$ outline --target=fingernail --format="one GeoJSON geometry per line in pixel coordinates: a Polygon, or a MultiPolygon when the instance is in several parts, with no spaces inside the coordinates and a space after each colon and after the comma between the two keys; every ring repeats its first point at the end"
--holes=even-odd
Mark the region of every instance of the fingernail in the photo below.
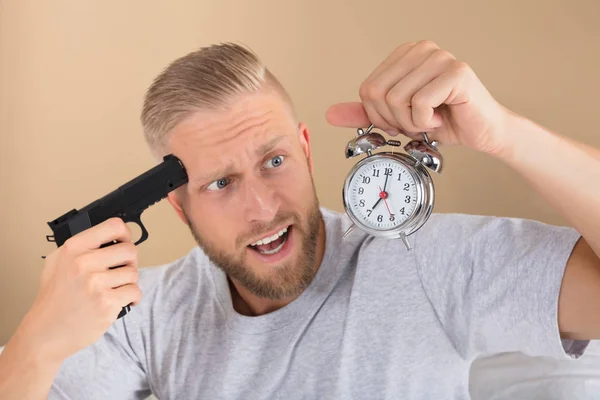
{"type": "Polygon", "coordinates": [[[399,134],[400,132],[398,130],[392,129],[388,129],[390,130],[386,130],[385,132],[392,136],[395,136],[399,134]]]}

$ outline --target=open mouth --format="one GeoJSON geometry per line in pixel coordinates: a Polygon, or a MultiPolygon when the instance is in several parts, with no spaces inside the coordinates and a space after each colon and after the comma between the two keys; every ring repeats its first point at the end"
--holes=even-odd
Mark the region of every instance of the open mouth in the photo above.
{"type": "Polygon", "coordinates": [[[292,227],[288,225],[288,227],[282,229],[276,233],[269,237],[264,238],[257,241],[247,246],[251,249],[262,255],[272,255],[277,253],[281,251],[287,241],[290,232],[292,227]]]}

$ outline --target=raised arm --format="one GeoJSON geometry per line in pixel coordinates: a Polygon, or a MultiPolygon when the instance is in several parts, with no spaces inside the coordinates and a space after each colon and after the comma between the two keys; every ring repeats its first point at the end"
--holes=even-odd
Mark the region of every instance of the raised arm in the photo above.
{"type": "Polygon", "coordinates": [[[554,133],[518,115],[510,113],[506,126],[506,136],[512,138],[497,156],[521,174],[582,236],[568,261],[559,299],[559,327],[562,337],[568,339],[600,339],[600,150],[575,141],[565,136],[554,133]]]}
{"type": "Polygon", "coordinates": [[[360,87],[361,102],[335,104],[327,111],[327,119],[333,126],[364,127],[370,124],[393,135],[401,132],[412,138],[420,138],[420,132],[428,132],[428,136],[442,145],[460,144],[501,159],[521,174],[582,236],[569,258],[559,299],[559,325],[562,337],[568,339],[600,339],[600,151],[546,129],[506,109],[493,98],[470,67],[429,40],[416,43],[406,43],[394,50],[367,78],[360,87]]]}

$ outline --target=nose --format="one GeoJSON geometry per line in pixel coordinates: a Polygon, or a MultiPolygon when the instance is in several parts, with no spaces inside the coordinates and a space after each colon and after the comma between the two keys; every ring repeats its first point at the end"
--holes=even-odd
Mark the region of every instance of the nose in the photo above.
{"type": "Polygon", "coordinates": [[[242,199],[243,203],[244,214],[247,222],[269,222],[273,220],[279,209],[281,202],[273,187],[259,177],[247,178],[244,184],[244,195],[242,199]]]}

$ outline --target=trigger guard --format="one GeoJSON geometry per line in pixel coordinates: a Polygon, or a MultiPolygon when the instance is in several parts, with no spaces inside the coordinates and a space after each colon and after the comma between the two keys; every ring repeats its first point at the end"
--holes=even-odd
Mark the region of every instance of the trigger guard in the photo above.
{"type": "Polygon", "coordinates": [[[131,222],[135,223],[140,227],[141,231],[141,236],[134,244],[134,245],[138,245],[147,239],[149,236],[148,232],[145,227],[142,223],[141,218],[137,218],[135,219],[130,219],[129,222],[131,222]]]}

